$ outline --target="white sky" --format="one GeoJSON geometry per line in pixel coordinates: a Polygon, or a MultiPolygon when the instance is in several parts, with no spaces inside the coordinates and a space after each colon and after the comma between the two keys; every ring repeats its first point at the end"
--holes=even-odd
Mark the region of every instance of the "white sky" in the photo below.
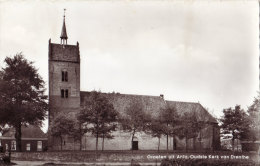
{"type": "Polygon", "coordinates": [[[259,49],[258,45],[259,39],[259,12],[257,0],[214,0],[178,0],[172,1],[146,0],[138,0],[132,1],[128,0],[96,1],[92,0],[84,1],[38,1],[29,0],[19,1],[0,1],[0,63],[2,67],[5,57],[22,52],[28,60],[34,61],[47,86],[48,78],[48,41],[51,37],[52,42],[59,43],[63,16],[63,8],[67,8],[66,17],[66,23],[69,44],[74,44],[78,41],[80,45],[81,63],[81,91],[101,90],[103,92],[116,92],[130,94],[152,95],[157,96],[163,93],[167,100],[199,102],[213,114],[219,116],[224,108],[233,107],[238,104],[245,108],[250,105],[257,94],[259,83],[259,49]]]}

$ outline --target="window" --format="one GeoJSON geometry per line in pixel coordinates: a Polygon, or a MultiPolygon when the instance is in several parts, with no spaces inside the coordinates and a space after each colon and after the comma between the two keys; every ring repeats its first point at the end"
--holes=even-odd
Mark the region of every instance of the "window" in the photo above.
{"type": "Polygon", "coordinates": [[[68,98],[68,89],[66,89],[65,92],[65,97],[68,98]]]}
{"type": "Polygon", "coordinates": [[[27,142],[26,147],[26,151],[30,151],[30,147],[31,147],[29,142],[28,144],[27,142]]]}
{"type": "Polygon", "coordinates": [[[8,145],[9,144],[5,144],[6,150],[7,152],[9,150],[8,145]]]}
{"type": "Polygon", "coordinates": [[[69,93],[68,95],[68,89],[61,89],[61,97],[64,98],[68,98],[69,93]]]}
{"type": "Polygon", "coordinates": [[[42,151],[42,141],[37,141],[37,151],[42,151]]]}
{"type": "Polygon", "coordinates": [[[65,80],[67,83],[68,79],[68,72],[66,70],[65,75],[65,80]]]}
{"type": "Polygon", "coordinates": [[[67,82],[68,80],[68,72],[66,71],[62,71],[62,81],[63,81],[67,82]]]}
{"type": "Polygon", "coordinates": [[[63,99],[65,95],[64,94],[64,89],[61,89],[61,96],[63,99]]]}
{"type": "Polygon", "coordinates": [[[11,141],[11,150],[16,150],[16,141],[11,141]]]}

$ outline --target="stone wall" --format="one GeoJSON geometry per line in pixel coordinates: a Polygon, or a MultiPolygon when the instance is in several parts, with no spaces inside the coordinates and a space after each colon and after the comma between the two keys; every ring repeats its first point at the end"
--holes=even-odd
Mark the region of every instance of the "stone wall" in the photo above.
{"type": "MultiPolygon", "coordinates": [[[[49,42],[49,128],[52,128],[52,123],[55,118],[57,114],[61,113],[70,117],[71,118],[76,120],[75,115],[79,111],[80,105],[80,64],[79,45],[66,45],[54,44],[49,42]],[[61,96],[61,89],[68,89],[68,98],[64,97],[63,99],[61,96]],[[67,72],[68,78],[66,81],[62,79],[62,72],[67,72]]],[[[48,139],[48,149],[53,150],[59,150],[60,143],[58,138],[53,138],[49,132],[48,139]]],[[[66,137],[64,140],[64,144],[66,144],[65,149],[73,149],[74,141],[66,137]]]]}
{"type": "Polygon", "coordinates": [[[167,156],[173,156],[177,157],[177,155],[182,156],[186,156],[190,157],[191,155],[196,156],[210,156],[208,155],[215,156],[240,156],[245,155],[243,156],[248,156],[250,160],[253,160],[259,162],[259,156],[255,153],[239,153],[225,152],[203,153],[195,153],[171,152],[167,153],[166,151],[158,153],[154,151],[145,151],[133,152],[133,154],[129,151],[106,151],[102,152],[98,151],[97,156],[94,151],[90,152],[68,151],[66,152],[13,152],[11,155],[11,160],[16,160],[35,161],[58,162],[95,162],[93,161],[102,162],[129,162],[133,159],[134,161],[141,162],[154,162],[157,160],[159,161],[167,156]]]}
{"type": "MultiPolygon", "coordinates": [[[[209,126],[204,128],[201,132],[195,140],[191,139],[188,139],[188,149],[193,150],[201,151],[203,150],[212,151],[214,146],[212,145],[214,144],[213,139],[213,128],[210,124],[209,126]],[[197,138],[201,136],[201,141],[197,138]]],[[[107,150],[131,150],[131,134],[125,132],[121,130],[112,133],[114,137],[113,139],[104,139],[104,149],[107,150]]],[[[139,150],[157,150],[159,142],[158,138],[154,137],[153,137],[142,132],[138,132],[135,136],[137,141],[138,141],[138,146],[139,150]]],[[[96,140],[96,138],[89,133],[85,135],[84,135],[82,139],[82,146],[83,150],[95,150],[96,140]]],[[[180,139],[177,137],[175,137],[176,145],[176,149],[179,150],[184,150],[186,147],[186,143],[185,139],[180,139]]],[[[166,136],[162,136],[160,140],[160,150],[166,150],[167,148],[167,140],[166,136]]],[[[173,150],[174,143],[173,138],[174,137],[169,136],[168,141],[168,148],[169,150],[173,150]]],[[[102,150],[102,138],[98,139],[99,144],[98,149],[102,150]]],[[[76,149],[78,148],[73,148],[76,149]]]]}

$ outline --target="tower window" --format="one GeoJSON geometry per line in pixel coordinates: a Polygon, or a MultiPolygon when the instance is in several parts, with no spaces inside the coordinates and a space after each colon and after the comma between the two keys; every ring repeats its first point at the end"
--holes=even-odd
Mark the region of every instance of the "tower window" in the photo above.
{"type": "Polygon", "coordinates": [[[68,89],[66,89],[65,92],[65,97],[68,98],[68,89]]]}
{"type": "Polygon", "coordinates": [[[64,89],[61,89],[61,97],[64,98],[64,89]]]}
{"type": "Polygon", "coordinates": [[[68,98],[68,89],[61,89],[61,97],[64,98],[68,98]]]}
{"type": "Polygon", "coordinates": [[[66,71],[62,71],[62,81],[63,81],[67,82],[68,80],[68,72],[66,71]]]}

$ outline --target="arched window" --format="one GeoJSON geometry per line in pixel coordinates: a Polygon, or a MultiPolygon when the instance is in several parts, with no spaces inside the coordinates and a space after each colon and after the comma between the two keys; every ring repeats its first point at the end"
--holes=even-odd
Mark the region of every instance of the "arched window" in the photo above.
{"type": "Polygon", "coordinates": [[[61,97],[64,98],[68,98],[69,94],[69,93],[68,89],[61,89],[61,97]]]}
{"type": "Polygon", "coordinates": [[[62,81],[64,82],[68,82],[68,72],[65,70],[63,70],[62,73],[62,81]]]}

